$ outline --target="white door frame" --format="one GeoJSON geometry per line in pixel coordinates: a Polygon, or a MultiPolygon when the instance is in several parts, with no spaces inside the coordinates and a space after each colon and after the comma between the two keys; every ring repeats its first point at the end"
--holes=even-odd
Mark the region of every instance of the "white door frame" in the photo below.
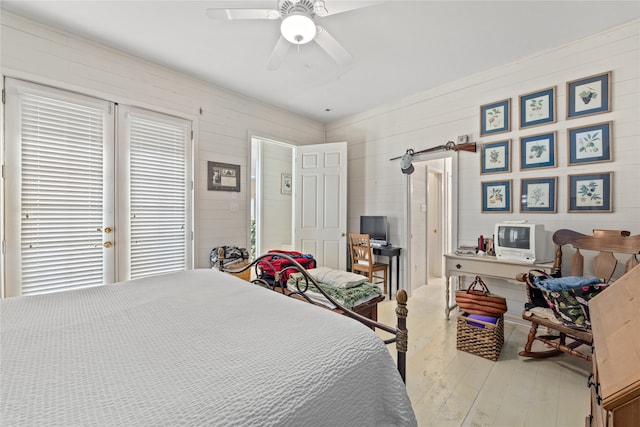
{"type": "MultiPolygon", "coordinates": [[[[419,160],[429,160],[451,158],[450,186],[448,176],[443,176],[443,182],[445,190],[445,194],[450,198],[449,202],[443,200],[443,209],[448,209],[449,204],[451,207],[451,212],[446,212],[443,228],[448,231],[443,238],[445,242],[444,253],[451,252],[458,239],[458,151],[445,151],[437,153],[429,153],[419,160]],[[451,218],[449,225],[446,220],[447,216],[451,218]]],[[[405,233],[407,245],[404,256],[404,270],[406,273],[404,289],[410,294],[411,292],[411,266],[412,264],[410,246],[411,242],[410,238],[411,234],[411,201],[410,197],[411,181],[411,175],[406,175],[404,186],[403,198],[405,225],[405,233]]]]}
{"type": "MultiPolygon", "coordinates": [[[[274,144],[284,146],[291,149],[294,157],[296,148],[295,145],[272,138],[264,137],[257,135],[249,135],[249,163],[247,169],[247,182],[250,189],[251,183],[251,178],[252,166],[255,161],[256,165],[256,190],[255,207],[256,229],[256,256],[262,255],[268,248],[262,248],[262,238],[265,210],[263,203],[264,190],[262,177],[264,172],[263,157],[264,143],[274,144]],[[254,140],[258,145],[257,153],[254,154],[252,147],[254,140]]],[[[247,206],[251,206],[251,189],[247,193],[247,206]]],[[[250,230],[251,222],[251,214],[247,215],[248,225],[248,230],[250,230]]],[[[248,234],[247,248],[250,248],[250,231],[248,234]]],[[[291,245],[294,245],[293,234],[294,226],[292,222],[292,236],[291,245]]],[[[293,201],[291,207],[293,217],[293,201]]]]}
{"type": "MultiPolygon", "coordinates": [[[[294,154],[294,158],[298,158],[298,149],[308,149],[314,147],[322,148],[323,150],[330,149],[334,149],[340,146],[344,146],[344,172],[340,178],[342,183],[341,188],[345,190],[340,194],[343,199],[344,212],[341,215],[342,226],[339,246],[336,248],[337,254],[337,259],[339,263],[338,268],[343,270],[346,269],[346,253],[347,249],[346,240],[346,202],[347,198],[346,194],[347,142],[307,145],[298,146],[273,136],[265,136],[262,134],[254,132],[248,132],[248,149],[247,149],[249,161],[246,174],[248,185],[251,186],[251,172],[253,161],[260,161],[261,154],[254,155],[252,148],[253,141],[256,140],[285,145],[292,147],[294,154]],[[257,155],[258,159],[254,159],[257,155]]],[[[257,229],[256,234],[256,256],[262,255],[259,244],[260,224],[263,213],[263,209],[260,200],[261,196],[260,183],[258,182],[256,186],[256,225],[257,229]]],[[[301,252],[305,252],[304,245],[297,243],[300,239],[301,235],[296,229],[296,220],[295,203],[292,203],[293,216],[292,227],[292,243],[293,249],[301,252]]],[[[295,171],[296,167],[294,166],[293,190],[294,200],[297,196],[299,183],[296,182],[295,171]]],[[[247,191],[246,200],[247,206],[251,206],[251,191],[247,191]]],[[[251,222],[251,214],[247,215],[247,230],[250,230],[251,222]]],[[[250,247],[250,231],[247,235],[247,247],[250,247]]],[[[256,171],[256,177],[260,174],[260,166],[256,171]]]]}

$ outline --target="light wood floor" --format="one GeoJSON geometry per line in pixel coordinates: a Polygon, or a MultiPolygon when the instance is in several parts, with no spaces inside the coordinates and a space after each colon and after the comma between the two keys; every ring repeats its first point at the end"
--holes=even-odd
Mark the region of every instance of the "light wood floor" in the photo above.
{"type": "MultiPolygon", "coordinates": [[[[589,391],[587,387],[590,363],[568,355],[536,360],[519,357],[518,352],[524,347],[528,330],[527,326],[505,323],[505,343],[498,361],[494,362],[456,349],[456,312],[452,312],[452,319],[447,321],[444,316],[444,283],[426,285],[417,289],[409,300],[408,309],[409,350],[407,357],[407,389],[420,426],[472,426],[511,427],[519,426],[562,427],[584,426],[589,410],[589,391]]],[[[395,326],[395,300],[386,300],[379,305],[379,321],[395,326]]],[[[390,344],[389,349],[395,353],[395,347],[390,344]]]]}

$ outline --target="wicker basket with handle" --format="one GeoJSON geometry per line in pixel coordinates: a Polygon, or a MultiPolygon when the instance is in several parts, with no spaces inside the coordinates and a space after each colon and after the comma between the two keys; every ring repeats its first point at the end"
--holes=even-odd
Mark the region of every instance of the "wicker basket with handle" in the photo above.
{"type": "Polygon", "coordinates": [[[496,324],[490,323],[475,319],[469,319],[466,313],[457,318],[457,334],[456,347],[457,349],[483,357],[493,361],[497,360],[501,352],[504,342],[504,317],[500,316],[496,324]],[[471,324],[472,323],[477,324],[478,326],[471,324]]]}

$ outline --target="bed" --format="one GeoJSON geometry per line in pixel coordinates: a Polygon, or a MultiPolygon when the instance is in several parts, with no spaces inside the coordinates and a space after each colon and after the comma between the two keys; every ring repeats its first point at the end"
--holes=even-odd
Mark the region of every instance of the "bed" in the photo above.
{"type": "Polygon", "coordinates": [[[416,421],[403,381],[384,342],[365,325],[326,309],[289,298],[217,270],[201,269],[140,279],[93,288],[46,295],[11,298],[0,301],[1,352],[0,409],[2,425],[12,426],[127,425],[334,425],[365,426],[382,425],[413,426],[416,421]]]}

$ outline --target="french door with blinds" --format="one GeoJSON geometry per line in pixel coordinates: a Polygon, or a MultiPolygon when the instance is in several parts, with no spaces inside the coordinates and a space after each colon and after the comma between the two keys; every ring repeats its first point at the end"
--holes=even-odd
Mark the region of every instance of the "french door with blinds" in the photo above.
{"type": "Polygon", "coordinates": [[[6,157],[6,211],[5,296],[27,295],[103,285],[117,281],[191,268],[191,181],[190,174],[191,124],[187,120],[126,106],[13,79],[6,79],[7,98],[5,107],[6,131],[5,147],[6,157]]]}

